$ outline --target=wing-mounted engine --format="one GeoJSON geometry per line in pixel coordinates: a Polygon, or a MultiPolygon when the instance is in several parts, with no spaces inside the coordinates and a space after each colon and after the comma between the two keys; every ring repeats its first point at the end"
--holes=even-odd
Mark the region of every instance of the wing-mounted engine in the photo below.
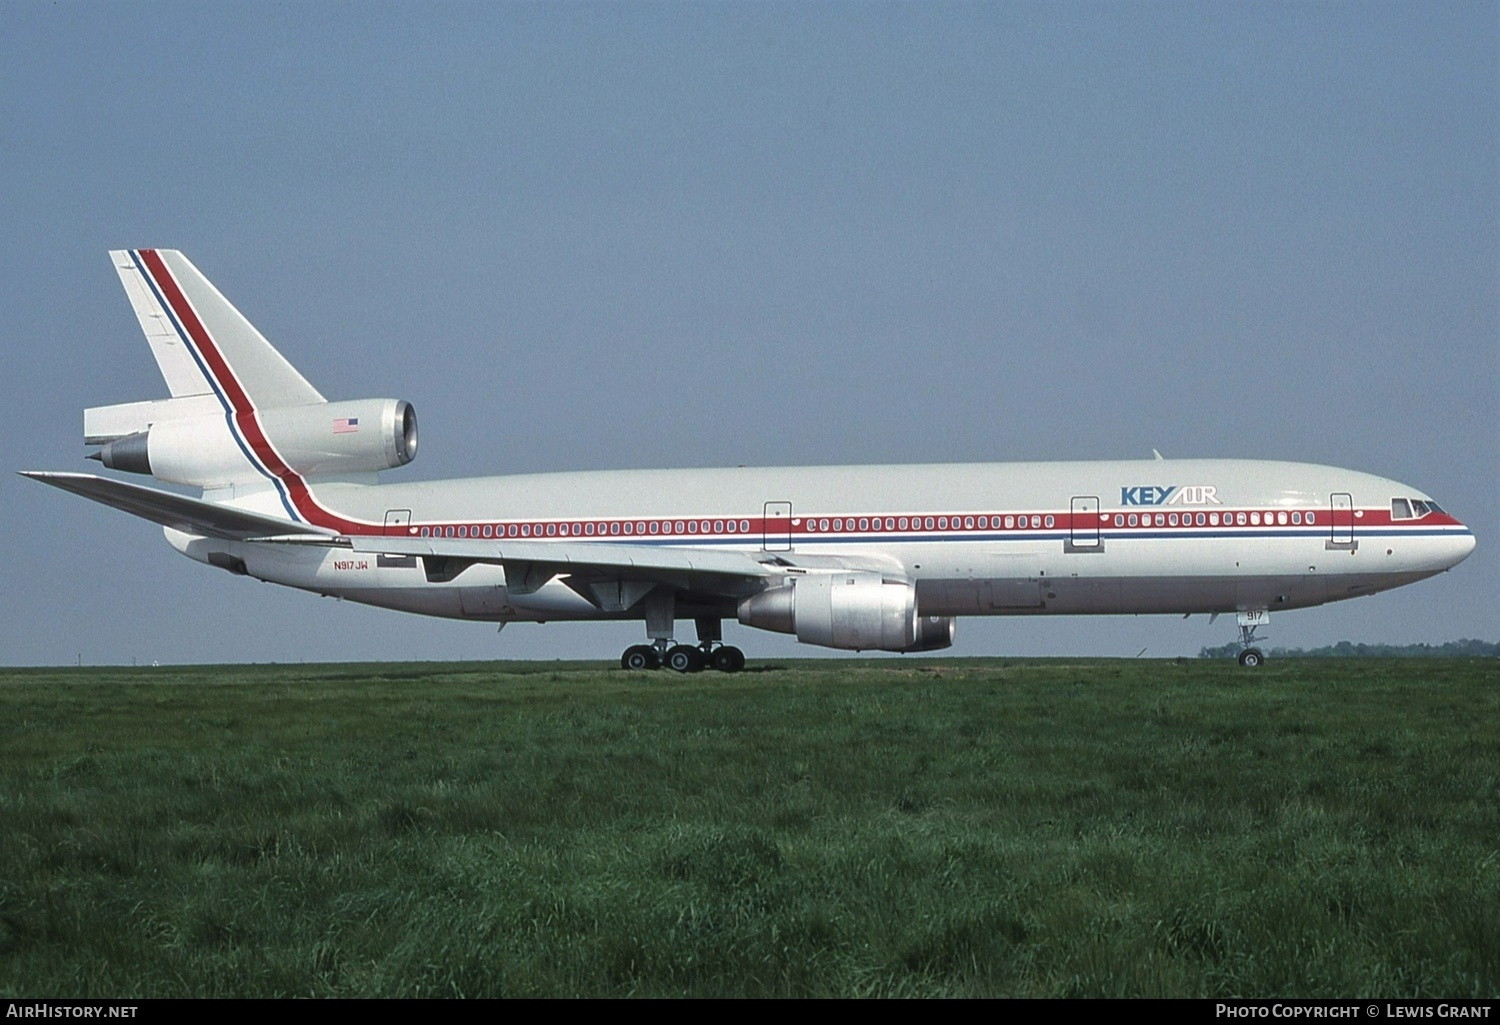
{"type": "Polygon", "coordinates": [[[151,475],[162,481],[206,488],[263,479],[266,472],[279,477],[288,470],[304,478],[344,478],[402,466],[414,459],[417,449],[417,422],[413,407],[403,400],[373,399],[319,403],[227,415],[211,395],[190,397],[96,408],[85,411],[85,442],[103,446],[95,456],[109,468],[151,475]]]}
{"type": "Polygon", "coordinates": [[[878,650],[902,652],[938,650],[952,645],[954,626],[952,617],[922,617],[918,615],[915,584],[864,570],[794,576],[789,583],[763,591],[739,603],[738,621],[748,626],[796,635],[799,642],[850,650],[878,650]]]}

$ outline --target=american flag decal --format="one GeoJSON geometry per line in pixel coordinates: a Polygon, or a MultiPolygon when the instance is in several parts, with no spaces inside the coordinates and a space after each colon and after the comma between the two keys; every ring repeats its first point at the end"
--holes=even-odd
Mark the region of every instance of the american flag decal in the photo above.
{"type": "Polygon", "coordinates": [[[359,419],[355,417],[334,418],[332,425],[332,432],[335,434],[353,433],[358,431],[359,427],[359,419]]]}

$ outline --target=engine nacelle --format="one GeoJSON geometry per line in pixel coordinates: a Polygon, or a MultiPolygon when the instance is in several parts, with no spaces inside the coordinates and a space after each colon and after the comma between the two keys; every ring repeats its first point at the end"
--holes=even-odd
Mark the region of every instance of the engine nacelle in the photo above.
{"type": "MultiPolygon", "coordinates": [[[[410,463],[417,451],[417,423],[413,407],[403,400],[367,399],[256,411],[254,425],[241,425],[241,435],[256,425],[281,463],[302,476],[315,478],[376,472],[410,463]]],[[[97,456],[107,467],[150,475],[167,482],[211,488],[263,477],[250,463],[243,444],[230,429],[226,415],[165,418],[152,423],[145,429],[107,442],[97,456]]]]}
{"type": "Polygon", "coordinates": [[[917,634],[912,645],[902,650],[909,652],[920,652],[946,649],[952,646],[954,640],[956,623],[954,617],[942,616],[924,616],[917,619],[917,634]]]}
{"type": "Polygon", "coordinates": [[[937,650],[951,645],[955,625],[950,617],[918,617],[915,585],[908,581],[887,579],[881,574],[864,570],[796,576],[787,583],[745,599],[738,607],[739,623],[758,628],[795,634],[799,642],[850,650],[919,651],[937,650]]]}

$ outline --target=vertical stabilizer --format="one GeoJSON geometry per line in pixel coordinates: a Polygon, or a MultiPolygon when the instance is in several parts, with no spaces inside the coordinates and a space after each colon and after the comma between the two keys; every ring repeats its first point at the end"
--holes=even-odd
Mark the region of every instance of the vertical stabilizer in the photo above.
{"type": "Polygon", "coordinates": [[[129,251],[110,251],[111,259],[172,397],[179,397],[210,394],[212,389],[189,348],[129,251]]]}
{"type": "Polygon", "coordinates": [[[326,400],[197,269],[182,253],[174,250],[145,250],[111,251],[112,261],[173,397],[216,393],[227,411],[240,414],[256,409],[309,405],[326,400]]]}

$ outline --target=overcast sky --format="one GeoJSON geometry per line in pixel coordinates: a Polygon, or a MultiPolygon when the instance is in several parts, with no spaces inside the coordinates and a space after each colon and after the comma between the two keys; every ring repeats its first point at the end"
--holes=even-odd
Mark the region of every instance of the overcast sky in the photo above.
{"type": "MultiPolygon", "coordinates": [[[[1429,492],[1477,531],[1479,551],[1450,574],[1395,592],[1274,618],[1269,645],[1500,639],[1497,386],[1500,350],[1500,8],[1495,3],[305,4],[19,3],[0,5],[0,194],[6,469],[85,469],[81,409],[167,394],[107,257],[109,247],[179,247],[330,398],[404,397],[420,411],[421,453],[400,479],[565,469],[926,461],[1237,457],[1305,460],[1379,473],[1429,492]]],[[[613,656],[645,635],[639,624],[485,626],[402,616],[238,578],[177,556],[155,526],[6,473],[2,481],[0,660],[18,664],[613,656]]],[[[1198,617],[961,620],[953,654],[1176,655],[1234,639],[1233,621],[1198,617]]],[[[729,623],[726,636],[755,659],[820,652],[729,623]]]]}

